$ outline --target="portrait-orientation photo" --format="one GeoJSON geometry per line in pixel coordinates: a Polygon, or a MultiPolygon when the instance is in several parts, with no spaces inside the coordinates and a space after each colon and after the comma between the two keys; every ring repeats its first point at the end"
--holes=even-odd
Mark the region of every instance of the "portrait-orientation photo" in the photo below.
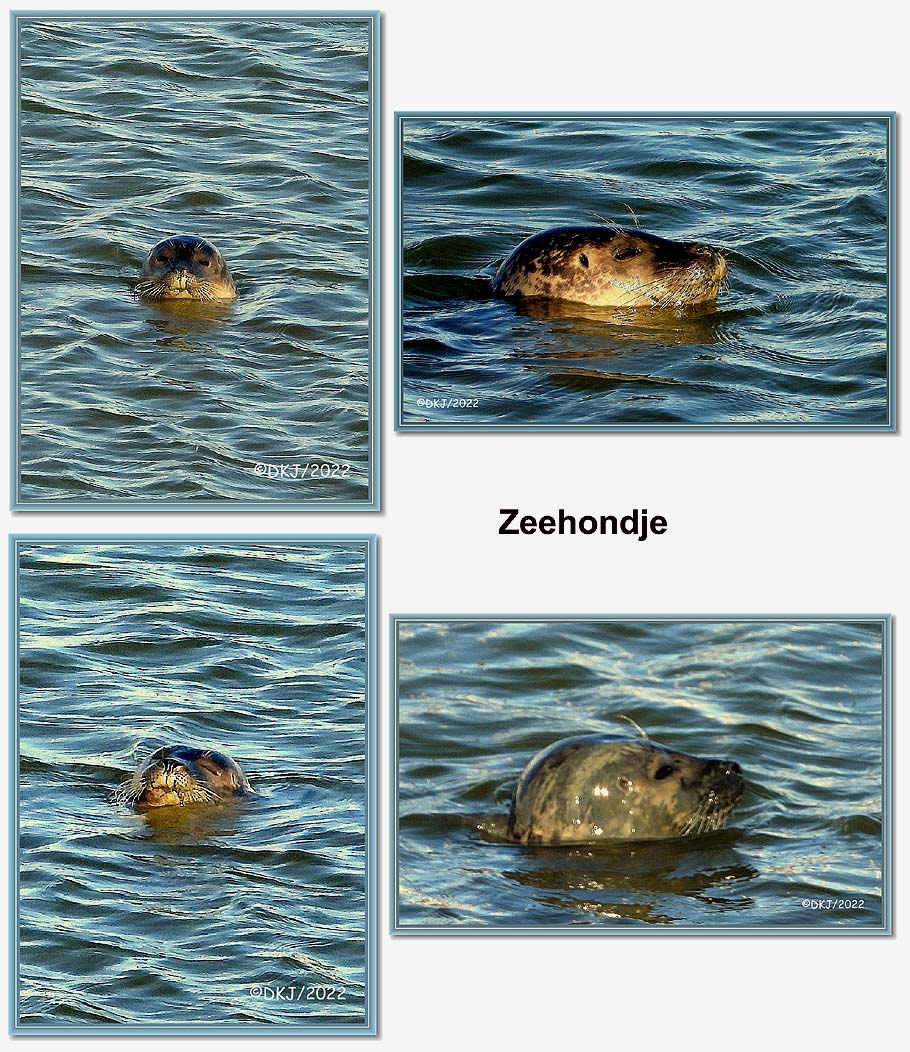
{"type": "Polygon", "coordinates": [[[376,406],[378,331],[378,15],[112,13],[13,15],[15,165],[14,300],[16,316],[13,504],[30,509],[168,507],[374,510],[378,507],[376,406]]]}
{"type": "Polygon", "coordinates": [[[207,1033],[371,1034],[375,1032],[375,855],[374,544],[370,538],[168,539],[16,537],[12,542],[13,622],[16,658],[10,789],[14,806],[11,1024],[16,1034],[207,1033]]]}
{"type": "Polygon", "coordinates": [[[692,932],[881,934],[890,932],[890,619],[626,619],[394,617],[393,622],[393,821],[391,913],[394,932],[409,934],[554,932],[587,934],[692,932]]]}
{"type": "Polygon", "coordinates": [[[527,115],[402,113],[397,115],[399,320],[397,427],[401,430],[894,430],[894,426],[894,115],[527,115]]]}

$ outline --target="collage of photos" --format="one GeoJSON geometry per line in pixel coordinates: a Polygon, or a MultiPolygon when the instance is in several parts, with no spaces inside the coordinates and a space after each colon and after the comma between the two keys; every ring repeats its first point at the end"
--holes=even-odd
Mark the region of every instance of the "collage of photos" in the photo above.
{"type": "Polygon", "coordinates": [[[386,74],[385,11],[211,10],[11,12],[9,667],[9,1031],[13,1037],[384,1037],[380,998],[417,961],[408,1024],[424,1033],[450,978],[429,966],[434,948],[513,936],[536,968],[543,937],[894,935],[894,605],[877,605],[879,566],[860,574],[858,515],[878,520],[866,491],[846,483],[880,454],[898,487],[898,113],[874,109],[628,110],[607,88],[584,109],[564,109],[565,96],[490,94],[488,109],[405,108],[459,102],[458,92],[415,94],[386,74]],[[805,537],[783,536],[798,487],[817,491],[805,537]],[[793,572],[816,540],[827,556],[801,576],[793,572]],[[538,530],[565,518],[603,529],[538,530]],[[536,528],[491,529],[502,513],[536,528]]]}

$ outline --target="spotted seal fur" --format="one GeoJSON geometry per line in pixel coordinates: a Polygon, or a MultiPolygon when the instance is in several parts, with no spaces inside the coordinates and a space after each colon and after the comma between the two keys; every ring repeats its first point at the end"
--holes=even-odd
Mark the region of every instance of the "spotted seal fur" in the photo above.
{"type": "Polygon", "coordinates": [[[533,756],[521,775],[513,795],[507,831],[508,838],[526,845],[552,845],[634,839],[658,839],[695,836],[720,829],[743,794],[744,782],[740,765],[730,760],[703,759],[675,751],[646,739],[632,739],[612,734],[592,734],[561,740],[533,756]]]}
{"type": "Polygon", "coordinates": [[[534,235],[522,242],[501,265],[493,281],[493,292],[506,298],[538,298],[573,302],[597,307],[668,309],[706,303],[716,299],[727,272],[727,262],[719,251],[703,243],[674,241],[638,230],[605,225],[556,227],[534,235]]]}

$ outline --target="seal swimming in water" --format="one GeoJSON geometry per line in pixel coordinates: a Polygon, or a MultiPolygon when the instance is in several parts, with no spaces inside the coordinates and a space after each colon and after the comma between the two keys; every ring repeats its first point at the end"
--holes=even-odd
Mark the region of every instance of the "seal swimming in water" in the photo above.
{"type": "Polygon", "coordinates": [[[138,282],[132,290],[137,297],[145,301],[178,300],[210,301],[217,300],[232,300],[236,298],[236,288],[224,258],[215,246],[203,238],[187,235],[173,235],[155,245],[146,258],[138,282]]]}
{"type": "Polygon", "coordinates": [[[716,298],[727,271],[726,259],[715,249],[697,242],[677,242],[640,231],[611,226],[570,226],[551,229],[527,238],[506,259],[493,279],[494,292],[506,298],[541,298],[575,302],[591,306],[662,309],[708,303],[716,298]]]}
{"type": "Polygon", "coordinates": [[[252,791],[248,782],[237,764],[225,753],[179,745],[161,747],[152,754],[143,766],[115,794],[116,800],[129,804],[140,811],[162,807],[183,806],[223,801],[251,795],[252,791]]]}
{"type": "Polygon", "coordinates": [[[693,836],[721,828],[745,789],[740,766],[732,761],[699,758],[680,753],[645,739],[631,739],[609,734],[591,734],[565,739],[546,748],[533,757],[521,775],[513,795],[506,835],[525,845],[551,845],[600,842],[615,839],[659,839],[693,836]]]}

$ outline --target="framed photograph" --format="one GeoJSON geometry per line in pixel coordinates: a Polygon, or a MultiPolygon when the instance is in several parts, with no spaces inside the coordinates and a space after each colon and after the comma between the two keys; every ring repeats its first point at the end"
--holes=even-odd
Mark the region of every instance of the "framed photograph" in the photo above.
{"type": "Polygon", "coordinates": [[[892,909],[891,748],[891,622],[889,617],[391,617],[392,871],[390,912],[393,934],[418,934],[890,934],[892,909]]]}
{"type": "Polygon", "coordinates": [[[11,540],[11,937],[11,1028],[14,1034],[375,1034],[376,1030],[376,932],[375,539],[371,537],[86,537],[20,536],[11,540]]]}
{"type": "Polygon", "coordinates": [[[398,280],[397,429],[403,431],[895,431],[896,116],[888,113],[696,113],[692,114],[432,113],[397,113],[398,280]]]}
{"type": "Polygon", "coordinates": [[[107,11],[100,13],[19,13],[12,15],[13,123],[13,508],[33,510],[378,510],[378,345],[379,15],[374,13],[144,13],[107,11]]]}

